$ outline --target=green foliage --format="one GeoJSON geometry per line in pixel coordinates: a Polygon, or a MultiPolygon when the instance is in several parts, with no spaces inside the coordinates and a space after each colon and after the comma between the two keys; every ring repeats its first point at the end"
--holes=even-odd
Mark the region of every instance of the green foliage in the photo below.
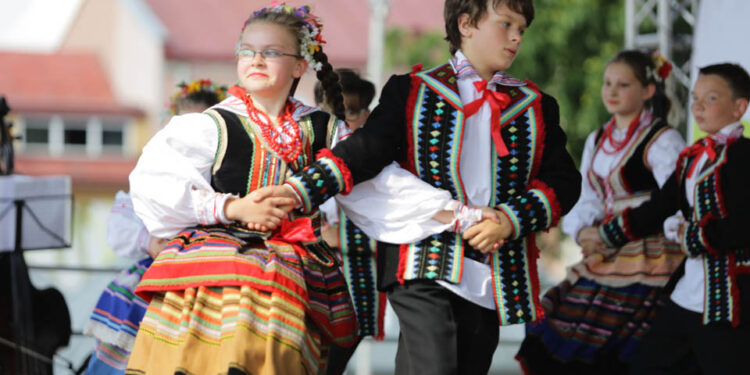
{"type": "Polygon", "coordinates": [[[444,39],[444,33],[440,31],[417,32],[399,28],[391,28],[386,32],[385,41],[385,67],[387,71],[400,71],[404,72],[409,71],[413,65],[421,63],[426,67],[430,67],[445,63],[450,58],[449,45],[444,39]]]}
{"type": "Polygon", "coordinates": [[[602,124],[610,117],[601,101],[600,91],[604,68],[608,60],[624,46],[624,14],[623,1],[603,0],[535,0],[536,18],[525,34],[520,52],[509,72],[519,78],[530,78],[545,92],[555,97],[560,105],[561,123],[568,136],[568,149],[576,160],[580,160],[587,135],[602,124]]]}

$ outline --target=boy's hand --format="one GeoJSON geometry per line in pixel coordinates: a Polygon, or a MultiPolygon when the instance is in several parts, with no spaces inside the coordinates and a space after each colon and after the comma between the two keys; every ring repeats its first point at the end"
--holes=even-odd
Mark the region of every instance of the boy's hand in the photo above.
{"type": "Polygon", "coordinates": [[[296,207],[300,203],[299,198],[290,187],[283,185],[271,185],[273,186],[268,186],[255,190],[248,195],[257,203],[261,202],[266,199],[272,197],[286,198],[290,199],[289,203],[292,207],[296,207]]]}
{"type": "Polygon", "coordinates": [[[340,248],[339,229],[339,224],[332,225],[328,224],[325,220],[323,220],[321,230],[321,234],[323,239],[330,247],[335,248],[340,248]]]}
{"type": "Polygon", "coordinates": [[[506,215],[499,214],[494,210],[490,209],[494,214],[494,218],[486,218],[481,222],[471,227],[464,232],[463,236],[469,243],[473,247],[483,253],[489,253],[496,252],[506,239],[510,237],[512,229],[506,215]]]}
{"type": "Polygon", "coordinates": [[[242,198],[233,198],[228,200],[225,206],[225,214],[228,219],[241,222],[251,230],[255,230],[264,231],[276,229],[291,210],[296,205],[296,199],[287,197],[278,197],[270,195],[263,195],[261,201],[251,193],[242,198]]]}

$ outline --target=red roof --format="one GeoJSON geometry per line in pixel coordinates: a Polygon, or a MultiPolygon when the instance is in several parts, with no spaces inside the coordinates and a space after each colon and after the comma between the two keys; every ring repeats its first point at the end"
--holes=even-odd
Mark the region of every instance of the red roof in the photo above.
{"type": "MultiPolygon", "coordinates": [[[[187,2],[183,0],[146,0],[149,5],[168,31],[166,46],[167,57],[175,59],[195,59],[218,60],[233,59],[233,52],[243,23],[252,12],[269,4],[267,0],[198,0],[187,2]]],[[[312,12],[323,20],[324,27],[323,36],[328,43],[323,47],[330,59],[336,65],[364,66],[366,62],[369,21],[369,0],[312,0],[302,1],[294,0],[286,3],[296,6],[303,4],[310,5],[312,12]]],[[[420,30],[431,29],[443,30],[443,0],[392,0],[386,24],[420,30]]]]}
{"type": "Polygon", "coordinates": [[[64,158],[57,158],[42,156],[17,155],[15,159],[15,173],[27,175],[69,175],[75,187],[79,186],[120,187],[128,187],[128,175],[135,167],[137,160],[133,159],[112,158],[102,157],[94,160],[83,157],[79,158],[68,157],[64,158]]]}
{"type": "Polygon", "coordinates": [[[7,53],[0,52],[0,87],[0,94],[5,96],[11,109],[18,112],[95,113],[138,114],[139,111],[121,106],[116,101],[110,89],[107,77],[96,57],[92,54],[53,54],[7,53]]]}

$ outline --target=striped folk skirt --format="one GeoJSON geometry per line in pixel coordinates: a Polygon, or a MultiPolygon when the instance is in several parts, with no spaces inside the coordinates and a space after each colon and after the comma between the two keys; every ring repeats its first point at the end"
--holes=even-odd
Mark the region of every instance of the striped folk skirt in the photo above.
{"type": "Polygon", "coordinates": [[[654,320],[658,308],[663,305],[666,297],[663,288],[674,271],[685,258],[678,244],[667,241],[661,234],[630,242],[620,248],[610,248],[588,256],[569,270],[568,279],[546,293],[542,301],[546,319],[526,326],[527,335],[519,350],[517,358],[527,374],[565,373],[572,372],[583,374],[626,374],[635,351],[654,320]]]}
{"type": "Polygon", "coordinates": [[[202,228],[185,231],[169,243],[146,273],[136,292],[150,302],[137,336],[126,374],[316,374],[324,370],[329,342],[348,346],[353,343],[357,333],[356,320],[340,269],[325,248],[314,245],[303,247],[278,240],[251,238],[241,239],[225,231],[202,228]]]}
{"type": "Polygon", "coordinates": [[[124,374],[128,360],[140,323],[143,318],[148,304],[133,292],[140,281],[145,271],[153,261],[150,257],[137,262],[121,273],[107,285],[100,297],[84,330],[84,334],[96,338],[95,350],[88,364],[86,374],[109,375],[124,374]]]}

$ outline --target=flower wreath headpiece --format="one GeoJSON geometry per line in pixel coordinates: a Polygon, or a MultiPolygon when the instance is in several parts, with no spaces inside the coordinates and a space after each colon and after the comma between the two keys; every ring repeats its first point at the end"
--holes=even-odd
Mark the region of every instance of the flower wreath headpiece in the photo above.
{"type": "Polygon", "coordinates": [[[273,0],[269,6],[255,12],[245,24],[245,26],[255,18],[262,15],[270,13],[284,13],[296,16],[302,21],[303,25],[299,32],[300,48],[300,52],[303,57],[315,71],[319,71],[322,67],[322,63],[314,59],[313,54],[320,50],[322,45],[326,43],[322,38],[322,24],[319,18],[314,15],[310,12],[310,7],[305,5],[296,8],[273,0]]]}
{"type": "Polygon", "coordinates": [[[207,79],[200,79],[188,83],[182,82],[177,85],[180,90],[172,96],[169,107],[171,115],[176,115],[178,103],[182,100],[193,94],[200,92],[215,93],[219,102],[225,99],[227,88],[224,86],[220,86],[207,79]]]}
{"type": "Polygon", "coordinates": [[[654,70],[647,66],[647,76],[657,82],[662,82],[667,79],[673,68],[671,63],[662,55],[656,50],[651,52],[651,58],[654,65],[654,70]]]}

